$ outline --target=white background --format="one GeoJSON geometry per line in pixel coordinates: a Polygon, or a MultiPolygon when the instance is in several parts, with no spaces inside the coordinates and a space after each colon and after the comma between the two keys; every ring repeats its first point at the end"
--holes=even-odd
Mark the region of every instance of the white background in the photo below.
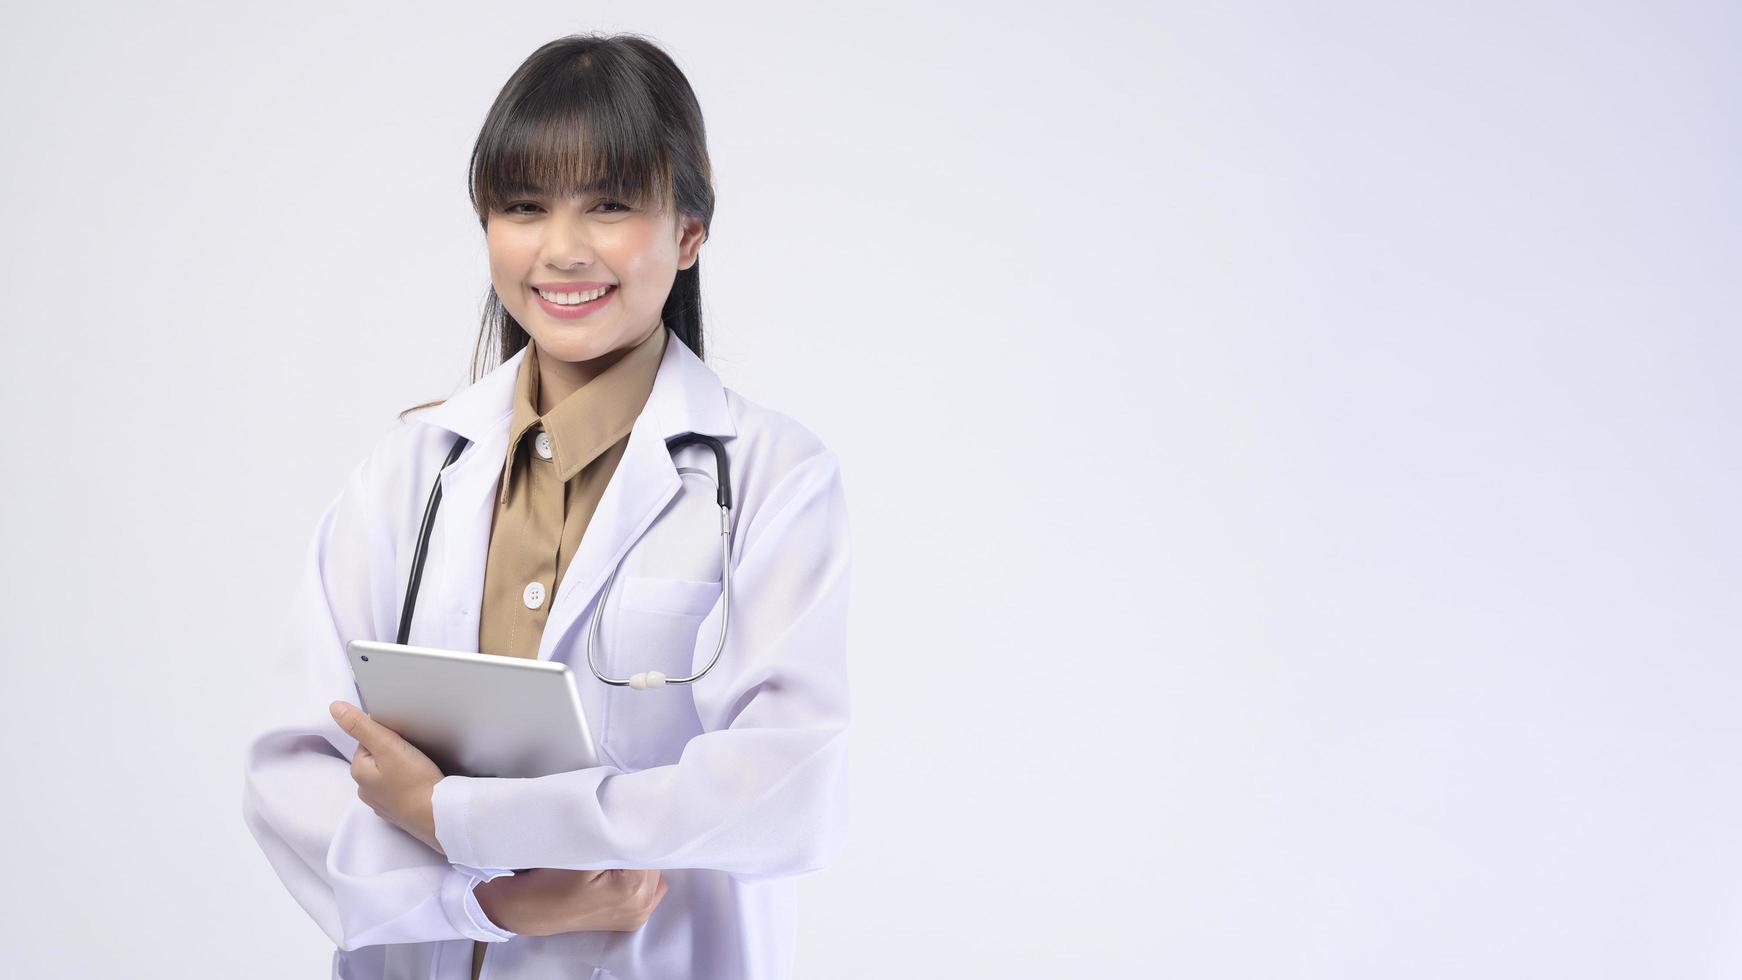
{"type": "Polygon", "coordinates": [[[330,947],[273,875],[239,815],[251,660],[282,616],[315,518],[399,410],[463,383],[488,278],[482,235],[464,197],[467,157],[491,98],[534,47],[570,31],[639,30],[674,53],[705,109],[720,202],[702,264],[710,362],[732,388],[804,421],[842,457],[854,528],[852,832],[840,861],[804,882],[799,977],[1732,977],[1742,974],[1739,357],[1741,12],[1726,3],[1200,4],[213,4],[9,5],[0,17],[4,521],[7,970],[18,976],[325,976],[330,947]]]}

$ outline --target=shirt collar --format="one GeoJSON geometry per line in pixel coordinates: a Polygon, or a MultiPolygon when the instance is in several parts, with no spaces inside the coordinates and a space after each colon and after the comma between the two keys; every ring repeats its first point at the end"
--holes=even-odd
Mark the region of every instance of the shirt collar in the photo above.
{"type": "MultiPolygon", "coordinates": [[[[645,425],[649,435],[663,439],[689,432],[731,438],[737,434],[724,385],[718,375],[680,339],[671,335],[666,341],[652,389],[643,408],[638,426],[645,425]]],[[[445,400],[414,415],[409,421],[429,425],[479,443],[495,435],[503,438],[510,423],[519,367],[532,347],[530,343],[475,381],[467,384],[445,400]]]]}
{"type": "Polygon", "coordinates": [[[628,435],[650,394],[665,349],[667,330],[662,326],[540,417],[537,413],[540,380],[536,343],[529,342],[517,372],[509,424],[509,434],[500,489],[500,502],[506,505],[515,461],[529,430],[541,428],[548,435],[556,476],[566,483],[610,447],[628,435]]]}

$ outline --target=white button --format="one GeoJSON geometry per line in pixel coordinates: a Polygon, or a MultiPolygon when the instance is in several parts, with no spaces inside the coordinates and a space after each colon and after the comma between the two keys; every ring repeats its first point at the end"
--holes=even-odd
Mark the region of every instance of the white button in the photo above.
{"type": "Polygon", "coordinates": [[[553,455],[549,436],[547,432],[541,431],[536,435],[534,444],[535,450],[540,457],[547,460],[551,459],[553,455]]]}
{"type": "Polygon", "coordinates": [[[528,609],[536,609],[541,606],[545,598],[545,588],[541,582],[534,581],[527,584],[523,591],[523,600],[528,609]]]}

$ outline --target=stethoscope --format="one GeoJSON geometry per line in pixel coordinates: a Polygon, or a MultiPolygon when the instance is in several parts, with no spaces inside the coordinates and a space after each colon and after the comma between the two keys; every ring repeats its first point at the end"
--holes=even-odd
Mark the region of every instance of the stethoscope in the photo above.
{"type": "MultiPolygon", "coordinates": [[[[606,582],[588,632],[586,648],[588,665],[596,677],[605,684],[642,690],[672,684],[690,684],[707,674],[718,660],[725,642],[730,610],[730,552],[731,536],[729,476],[726,452],[720,440],[698,433],[686,433],[666,439],[667,450],[674,453],[685,446],[698,443],[708,445],[714,453],[717,473],[717,500],[720,508],[722,585],[723,609],[718,639],[712,660],[698,673],[684,678],[669,678],[660,671],[644,671],[622,680],[605,677],[595,666],[593,652],[605,603],[618,572],[615,566],[606,582]]],[[[400,645],[407,644],[428,541],[442,493],[439,470],[425,509],[414,554],[397,640],[400,645]]],[[[458,438],[440,469],[445,470],[463,451],[469,441],[463,436],[458,438]]]]}

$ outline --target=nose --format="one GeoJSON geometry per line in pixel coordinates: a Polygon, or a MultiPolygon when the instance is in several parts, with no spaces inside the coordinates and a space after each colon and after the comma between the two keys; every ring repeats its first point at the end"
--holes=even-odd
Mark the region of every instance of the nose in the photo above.
{"type": "Polygon", "coordinates": [[[593,263],[594,253],[584,218],[572,213],[572,209],[565,207],[556,209],[548,221],[543,222],[544,231],[541,260],[551,268],[568,269],[576,266],[585,267],[593,263]]]}

